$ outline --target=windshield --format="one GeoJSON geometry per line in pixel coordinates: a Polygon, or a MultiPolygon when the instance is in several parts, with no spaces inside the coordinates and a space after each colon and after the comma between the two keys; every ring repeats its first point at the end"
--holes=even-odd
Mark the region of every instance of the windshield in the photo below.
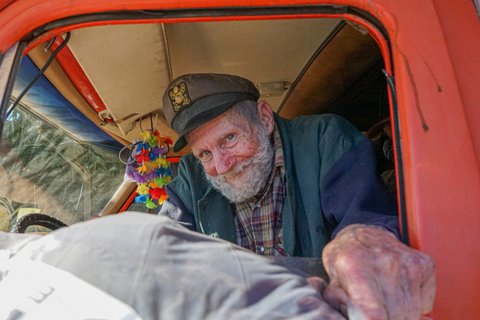
{"type": "MultiPolygon", "coordinates": [[[[32,213],[41,213],[52,216],[68,225],[88,219],[101,211],[123,180],[124,166],[117,158],[121,146],[97,128],[90,127],[90,121],[81,114],[68,111],[62,114],[59,110],[68,110],[69,102],[64,99],[46,79],[42,78],[36,85],[31,88],[19,104],[7,118],[0,140],[0,231],[11,231],[19,217],[32,213]]],[[[24,88],[37,70],[28,58],[24,58],[15,84],[14,97],[24,88]]],[[[47,231],[36,227],[30,227],[29,231],[47,231]]]]}

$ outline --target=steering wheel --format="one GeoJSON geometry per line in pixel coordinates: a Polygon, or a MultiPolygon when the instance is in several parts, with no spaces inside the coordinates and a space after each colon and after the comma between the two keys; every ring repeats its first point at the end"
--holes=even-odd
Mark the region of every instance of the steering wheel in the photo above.
{"type": "Polygon", "coordinates": [[[18,219],[12,228],[11,232],[18,233],[25,233],[26,229],[30,226],[36,225],[48,228],[52,230],[56,230],[56,229],[67,226],[66,224],[59,220],[51,216],[45,214],[37,213],[33,213],[31,214],[27,214],[18,219]]]}

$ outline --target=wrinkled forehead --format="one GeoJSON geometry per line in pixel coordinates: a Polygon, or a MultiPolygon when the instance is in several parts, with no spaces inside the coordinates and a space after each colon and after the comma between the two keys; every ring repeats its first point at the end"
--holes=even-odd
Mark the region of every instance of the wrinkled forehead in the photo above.
{"type": "Polygon", "coordinates": [[[245,135],[249,135],[253,134],[252,127],[246,118],[237,116],[238,117],[232,117],[227,114],[222,114],[201,126],[191,131],[185,136],[188,143],[192,149],[205,148],[221,142],[228,134],[245,135]]]}

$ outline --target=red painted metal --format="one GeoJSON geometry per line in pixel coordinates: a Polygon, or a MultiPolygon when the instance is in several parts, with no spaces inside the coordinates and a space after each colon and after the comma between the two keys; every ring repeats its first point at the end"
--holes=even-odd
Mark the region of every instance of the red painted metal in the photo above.
{"type": "Polygon", "coordinates": [[[181,158],[182,157],[169,157],[167,158],[169,162],[174,163],[179,163],[179,162],[181,158]]]}
{"type": "Polygon", "coordinates": [[[121,213],[127,211],[130,207],[133,202],[134,202],[135,198],[137,195],[137,188],[135,188],[135,189],[129,196],[125,202],[118,211],[118,213],[121,213]]]}
{"type": "MultiPolygon", "coordinates": [[[[106,109],[106,107],[96,90],[86,75],[75,57],[67,45],[57,54],[56,59],[61,66],[67,76],[78,91],[93,109],[98,113],[106,109]]],[[[60,46],[63,41],[59,35],[52,44],[52,50],[54,50],[60,46]]]]}
{"type": "MultiPolygon", "coordinates": [[[[195,22],[218,21],[254,20],[265,20],[265,17],[259,16],[235,16],[233,17],[229,16],[221,17],[190,17],[170,19],[164,19],[160,18],[156,19],[123,20],[107,21],[94,21],[75,24],[57,28],[44,33],[35,39],[28,43],[24,51],[25,55],[28,51],[39,44],[47,41],[54,36],[60,35],[66,32],[80,28],[91,27],[105,25],[128,24],[159,23],[172,23],[195,22]]],[[[282,19],[305,18],[319,18],[323,17],[334,18],[344,18],[346,17],[363,25],[363,19],[353,15],[343,14],[331,14],[327,15],[323,14],[298,14],[294,15],[272,15],[268,16],[268,19],[282,19]]],[[[370,25],[364,25],[369,29],[370,25]]],[[[0,43],[0,51],[2,47],[0,43]]]]}
{"type": "MultiPolygon", "coordinates": [[[[0,52],[3,52],[31,31],[51,21],[82,14],[120,10],[200,8],[327,4],[354,7],[377,19],[389,35],[388,43],[366,20],[351,15],[337,16],[355,20],[368,27],[377,40],[396,83],[401,154],[396,155],[403,169],[405,180],[403,186],[411,245],[428,253],[434,258],[437,266],[437,294],[433,317],[437,319],[477,319],[480,314],[480,252],[478,245],[480,241],[480,172],[479,168],[480,150],[480,91],[477,86],[480,81],[480,22],[472,1],[430,0],[414,1],[370,0],[265,0],[261,1],[245,0],[169,0],[70,0],[18,0],[11,3],[0,12],[0,52]]],[[[215,20],[263,19],[262,17],[222,17],[215,20]]],[[[182,21],[205,21],[209,18],[191,18],[164,21],[171,23],[182,21]]],[[[71,28],[67,27],[50,31],[43,40],[71,28]]],[[[310,15],[292,15],[291,17],[306,17],[310,15]]]]}
{"type": "Polygon", "coordinates": [[[0,11],[7,7],[8,6],[16,0],[0,0],[0,11]]]}

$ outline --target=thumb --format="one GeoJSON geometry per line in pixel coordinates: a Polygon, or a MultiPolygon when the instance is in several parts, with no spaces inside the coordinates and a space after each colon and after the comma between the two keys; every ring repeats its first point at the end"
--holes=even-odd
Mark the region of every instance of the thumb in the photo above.
{"type": "Polygon", "coordinates": [[[349,302],[349,297],[345,291],[336,280],[332,280],[323,292],[323,297],[328,304],[337,310],[341,312],[344,316],[348,316],[347,306],[349,302]]]}

